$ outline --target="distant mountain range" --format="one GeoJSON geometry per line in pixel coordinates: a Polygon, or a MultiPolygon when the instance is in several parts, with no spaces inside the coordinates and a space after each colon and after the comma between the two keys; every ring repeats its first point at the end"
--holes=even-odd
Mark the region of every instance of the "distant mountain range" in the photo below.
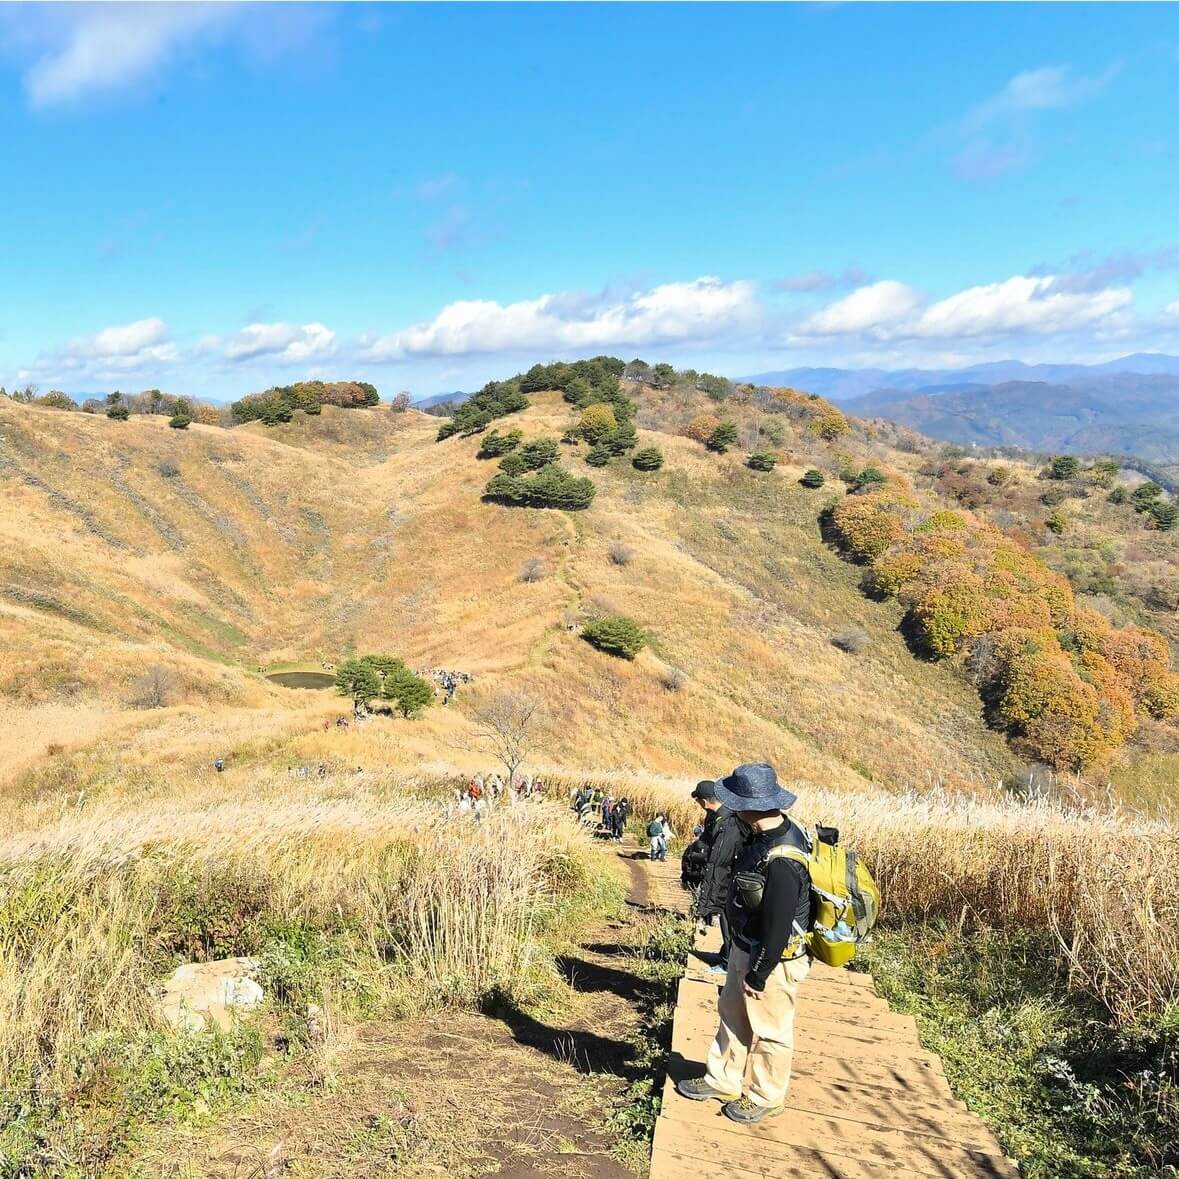
{"type": "Polygon", "coordinates": [[[883,417],[934,437],[966,444],[1019,446],[1039,450],[1131,454],[1162,465],[1179,464],[1179,357],[1159,354],[1136,354],[1100,365],[1058,364],[1029,365],[1018,361],[1000,361],[955,369],[923,370],[804,368],[757,374],[747,379],[757,383],[795,387],[843,402],[848,411],[860,417],[883,417]]]}
{"type": "Polygon", "coordinates": [[[423,409],[449,402],[461,403],[466,400],[469,394],[461,391],[446,393],[441,393],[413,400],[414,408],[423,409]]]}
{"type": "Polygon", "coordinates": [[[1179,376],[1179,357],[1162,354],[1137,353],[1097,365],[1069,364],[1029,364],[1016,360],[1006,360],[948,369],[904,369],[900,370],[803,367],[780,371],[755,374],[739,379],[762,385],[786,385],[837,400],[849,401],[886,388],[925,392],[959,390],[965,387],[991,386],[1003,382],[1070,382],[1112,373],[1123,374],[1179,376]]]}

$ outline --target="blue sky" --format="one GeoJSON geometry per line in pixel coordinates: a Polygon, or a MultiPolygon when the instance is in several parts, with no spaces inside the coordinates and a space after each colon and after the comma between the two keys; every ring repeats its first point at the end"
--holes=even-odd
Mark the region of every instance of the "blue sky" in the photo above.
{"type": "Polygon", "coordinates": [[[0,127],[5,179],[0,235],[0,382],[78,390],[155,387],[221,398],[308,376],[354,376],[419,395],[474,386],[540,359],[607,351],[737,374],[804,364],[946,365],[1012,356],[1029,360],[1101,360],[1135,350],[1179,351],[1179,9],[1164,5],[510,5],[334,6],[0,6],[0,127]]]}

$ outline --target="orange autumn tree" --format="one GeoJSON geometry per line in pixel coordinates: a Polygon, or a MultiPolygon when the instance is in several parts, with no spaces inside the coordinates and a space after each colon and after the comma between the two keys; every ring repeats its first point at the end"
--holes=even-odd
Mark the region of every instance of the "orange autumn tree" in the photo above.
{"type": "Polygon", "coordinates": [[[832,509],[829,520],[840,544],[853,559],[869,564],[864,587],[879,597],[895,597],[906,609],[906,629],[915,647],[931,658],[965,657],[994,721],[1031,756],[1062,769],[1082,769],[1103,762],[1134,733],[1142,713],[1163,721],[1179,718],[1179,676],[1170,670],[1167,642],[1154,632],[1135,627],[1117,629],[1093,610],[1077,605],[1070,584],[1005,534],[967,512],[937,511],[921,519],[906,481],[893,474],[886,486],[867,494],[849,495],[832,509]]]}

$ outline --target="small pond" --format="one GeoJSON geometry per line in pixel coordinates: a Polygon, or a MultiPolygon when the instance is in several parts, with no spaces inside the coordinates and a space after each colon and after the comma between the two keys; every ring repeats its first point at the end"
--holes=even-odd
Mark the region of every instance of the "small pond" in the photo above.
{"type": "Polygon", "coordinates": [[[268,673],[265,677],[268,681],[287,688],[308,689],[323,689],[332,687],[335,682],[334,674],[322,671],[305,671],[298,670],[268,673]]]}

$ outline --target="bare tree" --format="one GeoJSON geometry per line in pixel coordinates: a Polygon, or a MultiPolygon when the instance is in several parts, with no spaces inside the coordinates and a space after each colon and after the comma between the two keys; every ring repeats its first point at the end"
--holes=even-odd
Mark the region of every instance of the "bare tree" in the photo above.
{"type": "Polygon", "coordinates": [[[546,567],[542,558],[533,556],[527,559],[522,566],[520,573],[520,580],[525,583],[534,583],[543,579],[546,574],[546,567]]]}
{"type": "Polygon", "coordinates": [[[135,707],[143,709],[152,709],[166,707],[172,698],[176,681],[172,672],[160,665],[154,665],[134,681],[132,702],[135,707]]]}
{"type": "Polygon", "coordinates": [[[498,694],[491,698],[476,711],[473,717],[476,733],[474,741],[475,746],[494,755],[505,768],[509,785],[523,762],[537,748],[541,715],[541,705],[537,699],[523,692],[515,691],[498,694]]]}
{"type": "Polygon", "coordinates": [[[393,399],[391,403],[391,408],[394,413],[403,413],[407,411],[411,404],[411,394],[407,391],[400,391],[393,399]]]}

